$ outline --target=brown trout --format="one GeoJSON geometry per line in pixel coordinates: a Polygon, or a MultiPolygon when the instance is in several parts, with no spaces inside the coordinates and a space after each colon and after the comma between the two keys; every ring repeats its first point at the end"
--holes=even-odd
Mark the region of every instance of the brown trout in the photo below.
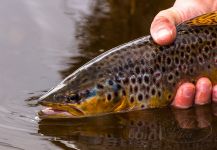
{"type": "Polygon", "coordinates": [[[81,67],[62,81],[59,85],[40,98],[40,104],[49,107],[38,114],[42,116],[65,117],[85,117],[118,112],[122,112],[167,106],[172,101],[178,85],[184,81],[194,82],[199,77],[204,76],[210,78],[214,84],[217,80],[217,12],[212,12],[189,20],[177,26],[177,36],[175,40],[172,44],[165,46],[156,45],[151,36],[143,37],[130,42],[112,49],[102,54],[81,67]]]}

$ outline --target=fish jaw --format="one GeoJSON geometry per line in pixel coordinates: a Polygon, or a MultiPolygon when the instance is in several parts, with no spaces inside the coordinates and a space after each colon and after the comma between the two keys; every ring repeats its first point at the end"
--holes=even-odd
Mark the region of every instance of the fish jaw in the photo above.
{"type": "Polygon", "coordinates": [[[76,104],[59,103],[44,101],[43,100],[39,102],[42,106],[45,106],[45,109],[43,109],[37,114],[43,118],[62,118],[71,117],[75,118],[77,117],[84,116],[84,112],[77,107],[76,104]]]}
{"type": "Polygon", "coordinates": [[[40,101],[41,106],[45,106],[45,109],[41,110],[38,114],[40,118],[77,118],[88,117],[99,116],[112,113],[125,111],[126,110],[130,107],[129,106],[126,102],[126,97],[121,97],[117,103],[112,102],[108,101],[102,96],[94,96],[78,104],[66,103],[57,103],[49,101],[43,101],[45,100],[40,101]]]}
{"type": "Polygon", "coordinates": [[[41,118],[73,118],[74,116],[66,111],[60,110],[56,110],[51,107],[45,107],[45,108],[38,112],[38,114],[40,117],[41,118]]]}

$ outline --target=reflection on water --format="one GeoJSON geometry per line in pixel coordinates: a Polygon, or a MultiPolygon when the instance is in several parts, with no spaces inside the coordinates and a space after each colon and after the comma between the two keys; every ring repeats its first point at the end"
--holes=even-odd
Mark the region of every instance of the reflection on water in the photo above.
{"type": "Polygon", "coordinates": [[[23,149],[27,150],[32,149],[40,150],[57,149],[164,149],[214,149],[217,145],[217,133],[216,129],[217,123],[216,119],[217,109],[210,106],[187,110],[182,111],[166,109],[161,109],[142,111],[91,118],[70,120],[42,120],[39,122],[35,118],[36,114],[41,108],[23,101],[32,95],[34,100],[34,95],[27,94],[32,92],[38,95],[42,94],[41,90],[46,90],[50,87],[55,85],[64,77],[86,62],[100,53],[113,47],[141,36],[148,34],[151,21],[158,11],[168,7],[174,2],[170,0],[45,0],[39,0],[35,1],[25,0],[20,0],[6,1],[0,1],[0,67],[1,71],[0,76],[0,150],[23,149]]]}
{"type": "MultiPolygon", "coordinates": [[[[216,142],[217,138],[216,134],[217,130],[215,126],[217,120],[214,116],[215,111],[212,111],[211,106],[204,106],[186,110],[172,110],[168,108],[133,112],[121,114],[116,114],[92,118],[74,119],[50,120],[41,120],[39,123],[39,128],[38,132],[43,135],[50,137],[50,141],[55,145],[64,149],[70,148],[73,149],[130,149],[145,149],[149,150],[154,149],[181,149],[185,150],[196,149],[213,149],[217,146],[216,142]]],[[[145,35],[149,33],[150,23],[154,16],[160,9],[171,6],[171,1],[164,0],[164,4],[159,7],[158,0],[147,1],[137,0],[96,0],[94,1],[89,1],[89,11],[80,15],[80,19],[76,20],[75,35],[79,51],[79,55],[71,56],[68,62],[70,64],[68,68],[60,71],[63,78],[71,73],[86,62],[102,52],[120,44],[145,35]]],[[[75,19],[74,6],[70,5],[70,1],[65,1],[65,14],[74,21],[75,19]]]]}
{"type": "Polygon", "coordinates": [[[61,146],[62,145],[79,149],[130,149],[148,149],[146,150],[163,149],[167,150],[170,149],[184,150],[201,149],[214,149],[217,145],[217,118],[215,116],[217,106],[213,106],[213,112],[210,106],[197,107],[187,110],[154,109],[154,110],[139,111],[122,114],[116,114],[92,118],[56,120],[43,120],[39,122],[39,133],[49,136],[56,137],[50,140],[55,144],[61,146]]]}
{"type": "MultiPolygon", "coordinates": [[[[168,0],[164,0],[164,3],[158,6],[159,0],[103,0],[96,0],[91,2],[89,6],[90,12],[82,15],[81,20],[77,21],[76,25],[75,36],[78,42],[78,46],[80,55],[71,57],[71,64],[68,69],[61,71],[63,77],[73,72],[74,70],[102,52],[109,49],[129,41],[145,35],[149,34],[149,30],[151,22],[155,14],[161,9],[169,7],[172,3],[168,0]]],[[[73,19],[74,13],[69,13],[74,11],[73,6],[70,10],[70,6],[68,2],[68,7],[66,7],[66,15],[73,19]]]]}

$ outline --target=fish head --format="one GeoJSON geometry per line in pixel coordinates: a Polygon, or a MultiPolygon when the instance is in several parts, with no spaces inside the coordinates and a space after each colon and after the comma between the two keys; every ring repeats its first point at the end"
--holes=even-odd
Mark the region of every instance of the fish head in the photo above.
{"type": "Polygon", "coordinates": [[[123,105],[125,98],[121,85],[114,80],[105,77],[97,78],[87,74],[82,71],[74,75],[68,77],[62,82],[54,88],[41,97],[39,103],[47,108],[39,112],[39,116],[46,117],[52,117],[56,118],[65,117],[82,117],[100,115],[122,110],[125,105],[123,105]],[[82,76],[83,73],[86,76],[82,76]]]}

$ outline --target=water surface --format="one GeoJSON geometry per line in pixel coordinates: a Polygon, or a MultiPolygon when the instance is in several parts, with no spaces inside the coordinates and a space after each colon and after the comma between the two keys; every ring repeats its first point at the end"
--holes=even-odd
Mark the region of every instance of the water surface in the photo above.
{"type": "Polygon", "coordinates": [[[216,127],[216,106],[210,106],[199,107],[184,111],[172,110],[169,108],[135,112],[82,119],[48,120],[37,120],[37,113],[42,107],[34,105],[35,101],[24,101],[30,97],[40,95],[50,88],[54,86],[74,70],[86,62],[104,51],[123,43],[142,36],[149,34],[150,23],[157,12],[172,5],[172,1],[166,0],[74,0],[15,0],[11,1],[3,0],[0,3],[0,67],[1,71],[0,76],[0,94],[1,98],[0,105],[0,149],[6,150],[21,149],[29,150],[72,149],[214,149],[217,144],[216,127]]]}

